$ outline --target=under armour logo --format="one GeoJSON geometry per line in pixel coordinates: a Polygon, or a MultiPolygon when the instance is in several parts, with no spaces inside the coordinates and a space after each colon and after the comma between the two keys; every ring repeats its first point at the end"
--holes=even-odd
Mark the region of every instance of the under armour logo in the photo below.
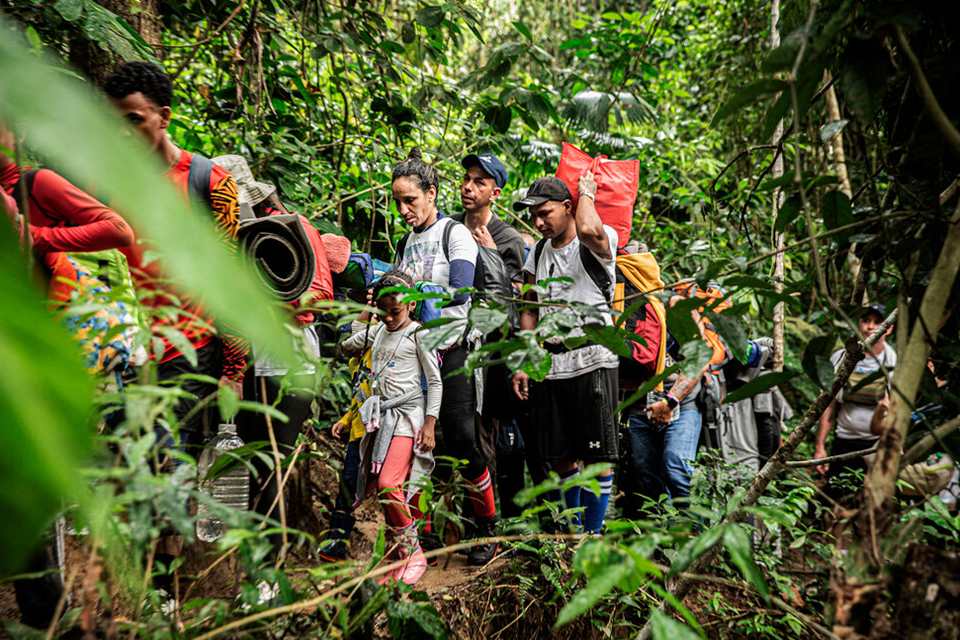
{"type": "Polygon", "coordinates": [[[594,448],[598,449],[602,446],[601,445],[599,441],[590,441],[588,445],[590,449],[594,449],[594,448]]]}

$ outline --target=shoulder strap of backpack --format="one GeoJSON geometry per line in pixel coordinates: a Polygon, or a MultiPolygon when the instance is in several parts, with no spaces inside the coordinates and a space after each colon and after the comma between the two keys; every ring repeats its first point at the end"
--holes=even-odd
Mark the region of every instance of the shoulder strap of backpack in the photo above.
{"type": "Polygon", "coordinates": [[[541,257],[545,244],[549,240],[546,238],[541,238],[536,244],[534,250],[534,274],[535,280],[540,257],[541,257]]]}
{"type": "Polygon", "coordinates": [[[449,253],[450,235],[455,224],[462,224],[451,219],[445,226],[442,236],[442,246],[445,257],[449,264],[449,253]]]}
{"type": "Polygon", "coordinates": [[[188,179],[188,191],[191,197],[197,201],[205,204],[208,208],[212,208],[212,199],[210,191],[210,180],[213,167],[213,162],[209,159],[194,152],[190,165],[188,179]]]}
{"type": "Polygon", "coordinates": [[[607,272],[593,253],[581,242],[579,247],[580,257],[585,270],[591,279],[600,290],[604,297],[608,305],[612,302],[611,292],[612,282],[607,272]]]}
{"type": "Polygon", "coordinates": [[[26,204],[23,200],[24,192],[29,200],[32,193],[35,179],[39,169],[30,169],[22,173],[13,187],[13,197],[21,214],[25,217],[28,215],[26,204]],[[20,179],[25,180],[25,190],[21,190],[20,179]]]}
{"type": "Polygon", "coordinates": [[[399,262],[402,258],[405,247],[410,235],[413,232],[409,231],[398,240],[395,249],[395,260],[397,264],[397,267],[399,267],[399,262]]]}

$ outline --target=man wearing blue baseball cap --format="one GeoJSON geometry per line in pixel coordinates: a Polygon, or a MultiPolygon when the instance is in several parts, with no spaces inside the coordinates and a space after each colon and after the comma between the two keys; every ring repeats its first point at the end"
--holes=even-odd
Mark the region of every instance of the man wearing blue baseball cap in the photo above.
{"type": "Polygon", "coordinates": [[[499,197],[508,177],[508,173],[502,162],[494,155],[490,153],[483,154],[470,154],[464,157],[461,162],[465,172],[461,185],[461,200],[465,213],[450,216],[454,219],[465,224],[478,244],[496,250],[501,257],[513,282],[523,283],[522,269],[524,254],[524,245],[520,234],[492,212],[492,203],[499,197]]]}

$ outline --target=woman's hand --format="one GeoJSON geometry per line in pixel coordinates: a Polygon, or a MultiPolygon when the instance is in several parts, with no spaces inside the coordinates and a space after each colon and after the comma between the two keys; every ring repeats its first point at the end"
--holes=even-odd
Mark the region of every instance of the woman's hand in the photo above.
{"type": "Polygon", "coordinates": [[[335,439],[340,439],[342,435],[347,428],[347,425],[343,422],[339,421],[334,424],[331,430],[332,434],[335,439]]]}

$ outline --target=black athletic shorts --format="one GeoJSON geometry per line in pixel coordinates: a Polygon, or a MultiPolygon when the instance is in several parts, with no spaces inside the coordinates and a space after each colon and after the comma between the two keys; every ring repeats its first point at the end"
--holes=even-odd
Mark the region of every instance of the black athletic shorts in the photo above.
{"type": "Polygon", "coordinates": [[[618,458],[617,420],[614,414],[617,407],[618,370],[602,368],[570,379],[550,380],[532,384],[536,441],[540,456],[546,462],[574,461],[595,462],[616,462],[618,458]]]}

